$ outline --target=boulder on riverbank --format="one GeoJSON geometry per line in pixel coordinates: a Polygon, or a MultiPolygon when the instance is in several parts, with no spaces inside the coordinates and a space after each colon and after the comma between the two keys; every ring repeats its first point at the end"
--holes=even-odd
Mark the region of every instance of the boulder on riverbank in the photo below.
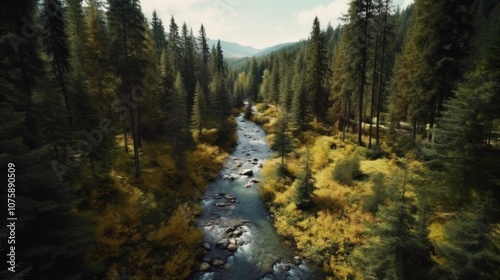
{"type": "Polygon", "coordinates": [[[225,264],[225,262],[219,259],[216,258],[212,260],[212,266],[217,266],[217,267],[221,266],[225,264]]]}
{"type": "Polygon", "coordinates": [[[202,271],[206,271],[210,269],[210,264],[206,262],[204,262],[200,265],[199,270],[202,271]]]}

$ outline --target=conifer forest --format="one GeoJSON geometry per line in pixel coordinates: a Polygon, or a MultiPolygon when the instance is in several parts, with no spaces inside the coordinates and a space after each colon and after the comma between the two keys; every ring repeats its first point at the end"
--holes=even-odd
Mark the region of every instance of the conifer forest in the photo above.
{"type": "Polygon", "coordinates": [[[347,6],[337,27],[311,17],[310,34],[299,34],[305,39],[282,46],[264,54],[242,57],[227,57],[221,38],[210,38],[211,29],[178,22],[175,14],[163,19],[155,12],[144,15],[140,0],[15,0],[0,3],[0,163],[1,173],[0,279],[80,279],[84,280],[153,279],[399,279],[500,280],[500,33],[500,0],[416,0],[405,8],[389,0],[345,0],[347,6]]]}

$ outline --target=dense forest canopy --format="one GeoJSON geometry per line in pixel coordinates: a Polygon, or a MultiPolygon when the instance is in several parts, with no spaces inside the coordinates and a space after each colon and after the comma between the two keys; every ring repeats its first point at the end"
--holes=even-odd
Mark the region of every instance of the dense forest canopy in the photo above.
{"type": "MultiPolygon", "coordinates": [[[[500,218],[497,205],[500,198],[500,4],[495,0],[419,0],[402,10],[390,0],[351,0],[339,26],[326,25],[313,18],[309,38],[263,56],[226,60],[220,43],[208,45],[210,30],[178,23],[174,18],[160,19],[155,11],[149,22],[141,11],[140,0],[25,0],[4,2],[0,10],[0,166],[15,166],[15,184],[1,190],[3,203],[15,197],[16,227],[15,274],[10,269],[0,272],[2,279],[13,279],[13,274],[27,279],[159,279],[186,279],[197,267],[202,233],[195,225],[205,184],[215,177],[228,153],[236,143],[234,115],[242,112],[267,130],[276,158],[265,164],[261,194],[274,215],[278,233],[292,239],[305,257],[321,266],[329,279],[500,279],[500,218]],[[251,105],[257,104],[252,116],[251,105]]],[[[10,252],[12,244],[1,240],[2,252],[10,252]]],[[[1,229],[2,236],[9,236],[8,228],[1,229]]],[[[7,220],[7,206],[1,218],[7,220]]]]}

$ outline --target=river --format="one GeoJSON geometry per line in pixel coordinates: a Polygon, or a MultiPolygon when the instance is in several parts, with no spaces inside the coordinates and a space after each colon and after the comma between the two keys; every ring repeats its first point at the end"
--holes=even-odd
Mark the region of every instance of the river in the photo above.
{"type": "Polygon", "coordinates": [[[204,231],[204,259],[199,272],[194,273],[190,279],[232,279],[236,280],[257,279],[323,279],[322,273],[294,255],[295,250],[288,245],[283,238],[278,235],[275,228],[269,211],[259,196],[260,170],[264,161],[269,158],[272,152],[265,139],[266,135],[262,128],[253,122],[246,120],[241,115],[236,118],[238,140],[237,145],[225,164],[217,179],[208,185],[203,202],[204,211],[199,219],[199,225],[204,231]],[[246,171],[252,175],[243,175],[246,171]]]}

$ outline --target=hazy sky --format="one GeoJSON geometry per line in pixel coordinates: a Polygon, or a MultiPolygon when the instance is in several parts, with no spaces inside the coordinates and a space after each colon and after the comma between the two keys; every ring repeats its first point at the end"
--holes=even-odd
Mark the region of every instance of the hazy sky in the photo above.
{"type": "MultiPolygon", "coordinates": [[[[281,43],[298,41],[307,38],[311,30],[314,17],[318,16],[322,28],[326,27],[329,21],[335,28],[340,22],[339,17],[347,12],[349,0],[141,0],[142,11],[150,21],[154,8],[162,20],[167,31],[172,14],[179,27],[184,21],[192,29],[196,37],[203,22],[209,39],[218,39],[258,48],[264,48],[281,43]]],[[[394,4],[398,4],[403,8],[410,4],[414,0],[393,0],[394,4]]]]}

